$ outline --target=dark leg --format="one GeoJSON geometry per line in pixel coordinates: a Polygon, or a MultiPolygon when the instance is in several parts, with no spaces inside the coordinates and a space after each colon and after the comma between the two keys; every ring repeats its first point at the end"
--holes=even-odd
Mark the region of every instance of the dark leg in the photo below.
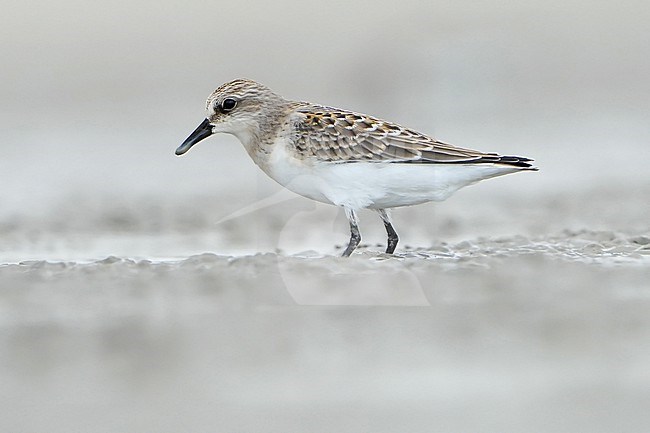
{"type": "Polygon", "coordinates": [[[386,253],[389,254],[393,254],[399,240],[399,238],[391,223],[389,215],[387,211],[383,209],[379,209],[378,212],[384,223],[387,234],[388,235],[386,253]]]}
{"type": "Polygon", "coordinates": [[[360,242],[361,238],[358,226],[358,222],[356,214],[352,209],[345,208],[344,210],[349,221],[351,234],[350,240],[348,245],[342,256],[347,258],[354,251],[360,242]]]}

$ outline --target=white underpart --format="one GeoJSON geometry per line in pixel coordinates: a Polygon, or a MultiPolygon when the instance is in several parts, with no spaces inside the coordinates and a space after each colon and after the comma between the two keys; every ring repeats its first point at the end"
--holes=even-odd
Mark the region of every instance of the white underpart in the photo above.
{"type": "Polygon", "coordinates": [[[368,162],[353,162],[341,163],[319,162],[311,163],[298,159],[282,145],[276,145],[272,153],[266,161],[256,161],[269,176],[293,192],[311,199],[352,209],[381,209],[420,204],[430,201],[442,201],[459,189],[485,179],[518,171],[518,168],[505,165],[483,164],[423,164],[368,162]]]}

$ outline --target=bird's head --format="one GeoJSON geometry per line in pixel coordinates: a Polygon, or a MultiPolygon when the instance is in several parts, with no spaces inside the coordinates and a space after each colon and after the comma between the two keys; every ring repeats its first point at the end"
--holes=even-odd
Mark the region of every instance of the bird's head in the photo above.
{"type": "Polygon", "coordinates": [[[259,134],[270,114],[279,110],[286,101],[268,88],[254,81],[245,79],[238,79],[221,85],[208,97],[206,105],[206,118],[175,151],[176,155],[181,155],[187,152],[193,145],[215,133],[227,133],[235,135],[241,142],[246,143],[259,134]]]}

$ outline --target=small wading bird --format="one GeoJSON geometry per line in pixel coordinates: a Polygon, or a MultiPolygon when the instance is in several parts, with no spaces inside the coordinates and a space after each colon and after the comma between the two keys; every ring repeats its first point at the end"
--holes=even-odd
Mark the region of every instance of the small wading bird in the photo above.
{"type": "Polygon", "coordinates": [[[388,237],[386,253],[393,254],[399,238],[392,225],[388,210],[392,208],[443,200],[459,189],[485,179],[521,171],[537,170],[528,158],[487,153],[453,146],[397,124],[359,113],[310,103],[287,100],[263,85],[247,79],[236,79],[217,88],[207,99],[207,117],[176,150],[176,155],[183,155],[195,144],[215,133],[231,133],[239,139],[252,159],[268,176],[295,193],[314,200],[342,207],[349,221],[351,236],[343,256],[349,256],[361,241],[356,212],[360,209],[374,209],[383,220],[388,237]]]}

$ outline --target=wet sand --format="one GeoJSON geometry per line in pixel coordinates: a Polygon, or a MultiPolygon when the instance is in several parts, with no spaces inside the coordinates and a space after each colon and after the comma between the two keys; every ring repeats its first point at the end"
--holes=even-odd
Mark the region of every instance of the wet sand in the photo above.
{"type": "MultiPolygon", "coordinates": [[[[524,201],[504,208],[509,196],[496,194],[493,200],[476,205],[473,198],[480,190],[449,203],[396,211],[397,224],[402,221],[402,244],[395,258],[382,254],[382,227],[373,214],[361,215],[367,243],[350,259],[335,257],[346,238],[344,219],[334,210],[296,198],[217,225],[210,221],[214,207],[206,201],[190,229],[176,205],[122,207],[124,213],[101,219],[102,213],[85,212],[85,225],[75,223],[72,214],[61,219],[57,236],[46,229],[6,230],[0,275],[2,407],[11,414],[0,419],[2,431],[96,432],[259,431],[271,432],[520,431],[643,431],[650,421],[645,402],[650,401],[650,265],[650,233],[639,228],[645,223],[635,201],[621,202],[617,214],[598,213],[602,225],[612,225],[615,217],[630,230],[569,229],[573,206],[569,197],[537,198],[537,209],[524,201]],[[259,253],[225,254],[206,245],[211,243],[238,250],[276,246],[259,253]],[[521,218],[527,212],[549,216],[544,219],[521,218]],[[111,249],[123,254],[100,256],[111,249]]],[[[594,193],[582,210],[601,207],[601,197],[594,193]]]]}

